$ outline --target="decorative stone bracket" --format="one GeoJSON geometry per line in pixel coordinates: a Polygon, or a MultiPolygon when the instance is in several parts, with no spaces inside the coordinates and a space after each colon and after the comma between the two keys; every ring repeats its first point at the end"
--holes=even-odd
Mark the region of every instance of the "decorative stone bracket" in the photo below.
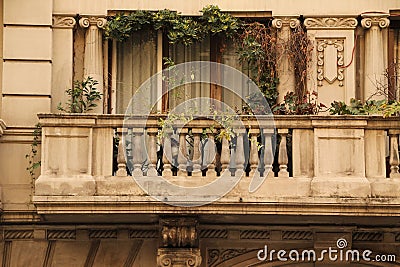
{"type": "Polygon", "coordinates": [[[190,247],[192,248],[198,246],[197,222],[195,219],[187,218],[181,218],[177,219],[164,219],[160,221],[161,231],[161,247],[172,247],[185,248],[190,247]]]}

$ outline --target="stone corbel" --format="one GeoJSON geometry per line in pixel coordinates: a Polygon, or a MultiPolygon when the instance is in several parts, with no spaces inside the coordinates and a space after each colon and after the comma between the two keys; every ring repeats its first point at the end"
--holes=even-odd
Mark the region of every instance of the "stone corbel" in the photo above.
{"type": "Polygon", "coordinates": [[[178,219],[165,219],[160,221],[161,231],[161,246],[164,247],[177,248],[196,247],[198,243],[197,227],[197,223],[195,219],[185,218],[180,218],[178,219]]]}
{"type": "Polygon", "coordinates": [[[61,28],[72,29],[76,25],[76,21],[74,17],[66,16],[53,16],[52,21],[52,27],[55,28],[61,28]]]}

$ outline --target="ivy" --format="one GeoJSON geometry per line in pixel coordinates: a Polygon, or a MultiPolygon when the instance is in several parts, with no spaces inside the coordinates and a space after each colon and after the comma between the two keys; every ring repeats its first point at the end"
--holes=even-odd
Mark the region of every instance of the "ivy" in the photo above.
{"type": "Polygon", "coordinates": [[[31,144],[31,149],[28,154],[25,155],[25,157],[28,161],[28,166],[26,169],[29,173],[32,178],[35,178],[36,174],[35,175],[36,169],[38,169],[41,165],[41,161],[37,159],[38,151],[38,147],[40,142],[42,130],[41,124],[37,123],[33,132],[33,140],[31,144]]]}
{"type": "Polygon", "coordinates": [[[148,29],[155,31],[162,30],[166,35],[171,43],[182,43],[187,46],[195,42],[201,41],[206,35],[216,35],[223,34],[224,36],[231,37],[235,36],[240,27],[241,23],[238,19],[229,14],[223,12],[216,6],[212,5],[208,5],[201,10],[203,16],[197,17],[191,17],[183,16],[178,12],[165,9],[156,12],[139,10],[131,13],[128,15],[122,14],[118,14],[109,18],[105,30],[105,34],[106,38],[120,41],[126,41],[134,33],[141,30],[148,29]]]}

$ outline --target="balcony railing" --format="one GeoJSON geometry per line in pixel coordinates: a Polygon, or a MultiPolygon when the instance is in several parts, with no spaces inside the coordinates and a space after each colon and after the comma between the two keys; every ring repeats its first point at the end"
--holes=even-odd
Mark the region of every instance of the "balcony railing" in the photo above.
{"type": "MultiPolygon", "coordinates": [[[[359,213],[378,214],[391,213],[386,207],[400,207],[399,143],[400,123],[399,118],[385,118],[374,116],[275,116],[273,121],[243,117],[246,126],[229,141],[227,136],[218,139],[210,129],[213,122],[207,119],[197,120],[182,125],[181,130],[173,129],[165,132],[161,139],[157,135],[160,128],[157,116],[146,118],[138,117],[124,125],[124,117],[120,115],[81,115],[39,114],[42,127],[42,158],[41,175],[35,182],[35,195],[33,199],[40,213],[111,212],[165,211],[174,207],[162,204],[169,201],[200,201],[214,195],[216,202],[194,209],[198,212],[216,212],[209,206],[220,205],[235,206],[224,212],[258,213],[263,212],[298,213],[294,206],[311,206],[307,213],[314,214],[352,213],[357,206],[359,213]],[[229,192],[218,198],[219,188],[210,189],[207,193],[187,190],[169,192],[159,180],[186,188],[200,187],[211,183],[223,175],[237,181],[229,192]],[[319,209],[321,205],[331,205],[333,210],[319,209]],[[139,203],[147,203],[146,208],[139,203]]],[[[219,131],[215,125],[214,132],[219,131]]]]}

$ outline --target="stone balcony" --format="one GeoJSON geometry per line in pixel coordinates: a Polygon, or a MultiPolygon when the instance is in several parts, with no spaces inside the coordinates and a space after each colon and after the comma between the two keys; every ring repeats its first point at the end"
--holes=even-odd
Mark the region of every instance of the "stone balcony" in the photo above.
{"type": "Polygon", "coordinates": [[[400,211],[399,139],[400,123],[398,118],[384,118],[376,116],[274,116],[274,121],[242,117],[246,128],[236,133],[237,137],[230,147],[227,139],[223,137],[217,146],[200,145],[206,136],[214,142],[214,135],[203,130],[214,123],[209,119],[196,120],[182,126],[180,132],[167,132],[160,147],[156,134],[159,129],[158,117],[142,118],[138,117],[129,124],[125,124],[123,115],[101,115],[39,114],[42,127],[42,158],[41,175],[35,182],[35,192],[33,200],[39,214],[46,216],[68,214],[171,214],[175,213],[213,215],[266,215],[270,214],[289,215],[327,215],[392,216],[400,211]],[[221,195],[221,184],[210,185],[222,177],[226,180],[222,186],[231,185],[225,194],[221,195]],[[207,191],[193,190],[200,187],[207,191]]]}

